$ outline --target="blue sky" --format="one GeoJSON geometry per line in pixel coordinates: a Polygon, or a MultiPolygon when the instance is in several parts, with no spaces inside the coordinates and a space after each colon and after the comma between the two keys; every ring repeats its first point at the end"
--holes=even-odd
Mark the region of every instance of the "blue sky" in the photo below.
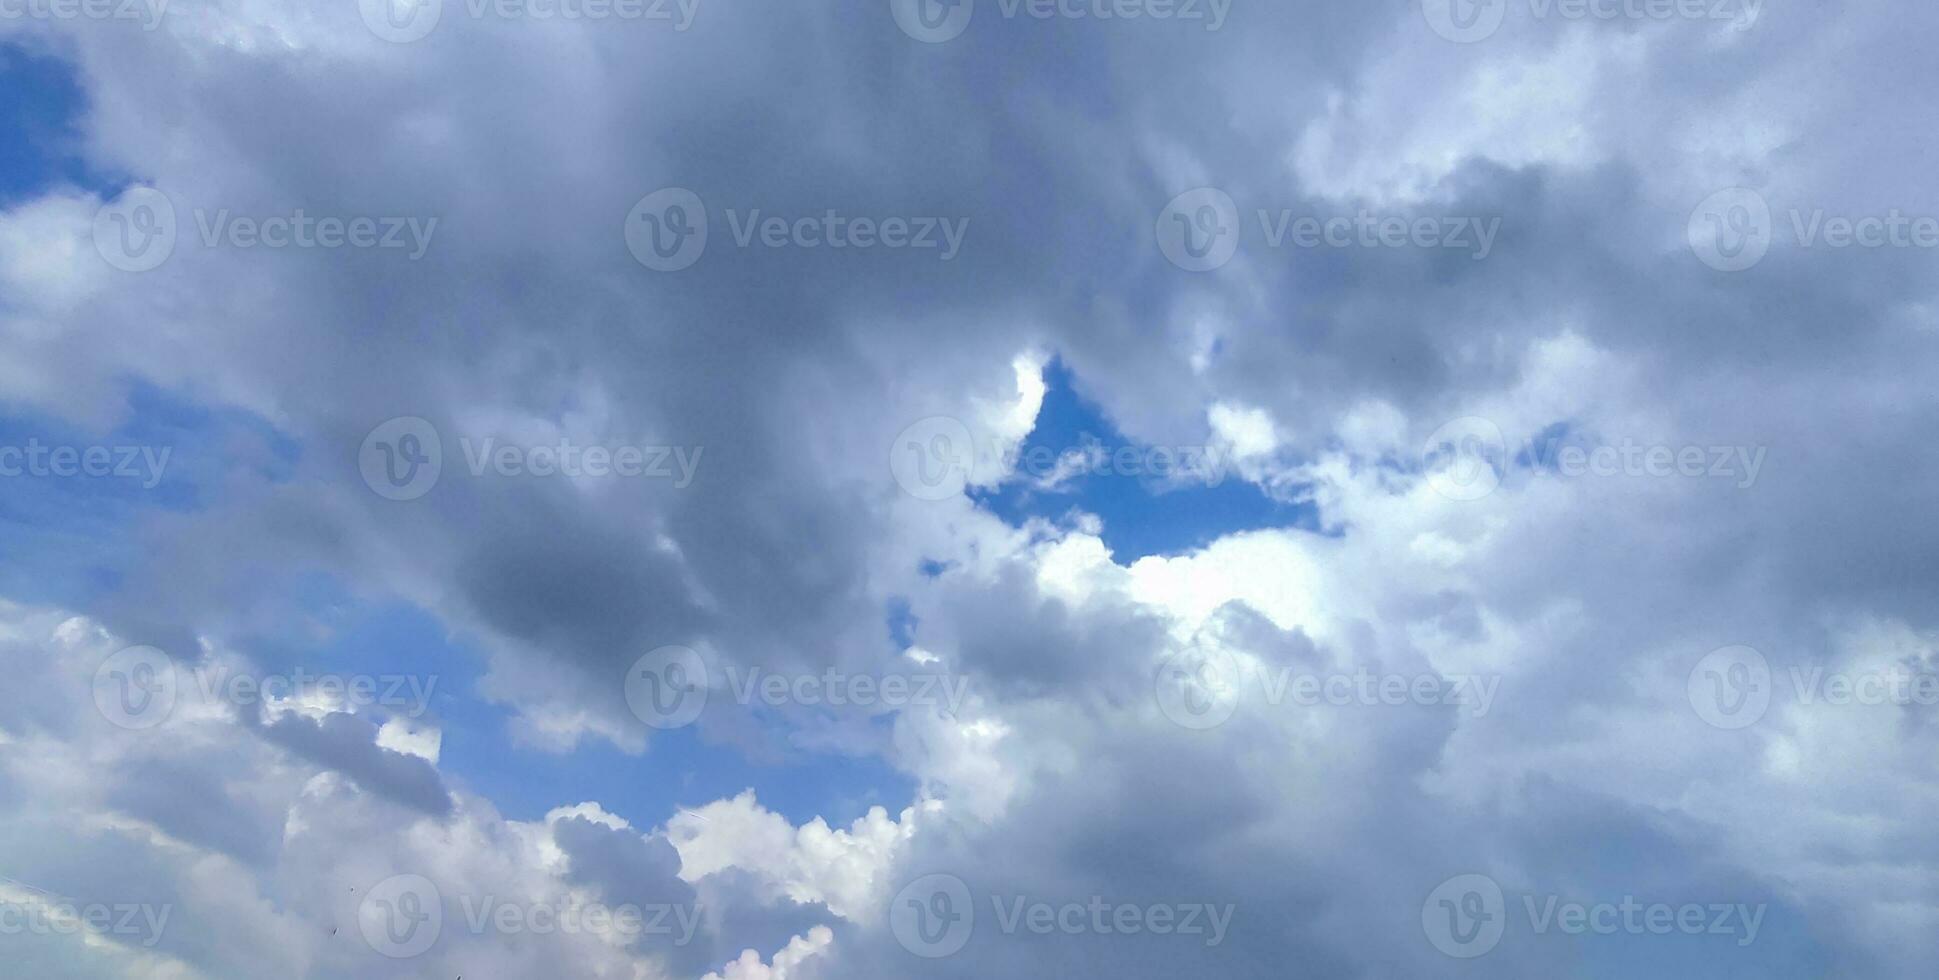
{"type": "MultiPolygon", "coordinates": [[[[1157,479],[1107,469],[1081,476],[1053,490],[1040,490],[1023,481],[1011,481],[991,491],[973,490],[975,501],[1014,525],[1032,517],[1061,521],[1074,510],[1098,516],[1104,522],[1101,536],[1118,562],[1126,564],[1148,555],[1170,555],[1191,551],[1235,531],[1264,527],[1312,527],[1313,509],[1275,501],[1266,491],[1235,473],[1225,473],[1211,486],[1193,482],[1173,487],[1157,479]]],[[[1076,378],[1061,361],[1052,360],[1043,374],[1047,390],[1033,429],[1014,451],[1022,459],[1040,450],[1056,456],[1097,446],[1108,456],[1130,447],[1141,459],[1150,449],[1126,438],[1098,408],[1079,393],[1076,378]]]]}

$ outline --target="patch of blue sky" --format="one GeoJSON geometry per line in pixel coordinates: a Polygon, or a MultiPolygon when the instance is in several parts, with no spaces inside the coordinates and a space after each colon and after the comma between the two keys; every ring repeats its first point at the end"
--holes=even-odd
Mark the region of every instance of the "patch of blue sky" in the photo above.
{"type": "Polygon", "coordinates": [[[108,195],[118,192],[121,185],[89,170],[83,158],[79,122],[86,108],[84,94],[70,64],[50,52],[18,42],[0,42],[0,208],[6,208],[66,184],[108,195]]]}
{"type": "MultiPolygon", "coordinates": [[[[514,708],[486,700],[477,690],[486,664],[476,649],[428,613],[407,605],[372,606],[320,587],[308,598],[330,625],[328,640],[310,649],[284,651],[281,661],[260,664],[265,671],[286,672],[296,667],[343,676],[408,674],[433,691],[429,709],[417,721],[435,724],[442,734],[439,770],[455,785],[488,798],[509,818],[535,821],[554,808],[594,801],[643,829],[663,822],[682,808],[694,808],[753,789],[759,802],[798,825],[820,815],[832,825],[844,825],[878,804],[894,814],[913,800],[914,782],[879,758],[799,748],[779,729],[764,730],[778,752],[753,752],[707,740],[700,725],[650,733],[647,752],[634,756],[599,738],[583,739],[570,751],[556,752],[520,742],[514,735],[514,708]]],[[[707,712],[749,710],[719,695],[708,705],[707,712]]]]}
{"type": "Polygon", "coordinates": [[[190,512],[205,507],[240,466],[250,468],[253,479],[288,480],[296,461],[297,445],[248,412],[209,410],[149,385],[132,384],[123,421],[105,431],[90,431],[39,412],[0,405],[0,556],[0,589],[20,600],[79,605],[115,586],[125,565],[141,557],[129,544],[146,512],[190,512]]]}
{"type": "Polygon", "coordinates": [[[1209,480],[1197,482],[1169,481],[1148,474],[1163,455],[1153,450],[1171,450],[1175,459],[1199,447],[1151,447],[1135,443],[1124,436],[1096,404],[1080,396],[1073,375],[1060,360],[1053,360],[1045,369],[1046,395],[1032,431],[1015,453],[1020,458],[1046,458],[1083,450],[1103,461],[1128,448],[1138,464],[1121,472],[1115,465],[1098,465],[1049,487],[1028,477],[1010,480],[993,489],[972,489],[970,498],[1015,527],[1034,517],[1061,523],[1077,510],[1097,516],[1102,522],[1101,537],[1118,563],[1126,564],[1148,555],[1174,555],[1200,548],[1230,533],[1267,527],[1318,528],[1313,506],[1280,501],[1225,467],[1209,480]]]}

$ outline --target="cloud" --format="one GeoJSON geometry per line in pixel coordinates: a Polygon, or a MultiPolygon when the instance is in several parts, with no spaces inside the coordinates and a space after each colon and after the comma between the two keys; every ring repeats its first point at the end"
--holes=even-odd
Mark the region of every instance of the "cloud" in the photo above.
{"type": "MultiPolygon", "coordinates": [[[[8,520],[55,538],[65,575],[0,605],[0,833],[35,886],[79,900],[173,907],[159,944],[9,944],[8,958],[49,974],[400,976],[773,976],[1230,975],[1597,974],[1924,975],[1939,907],[1921,816],[1934,800],[1930,704],[1806,701],[1788,684],[1931,669],[1934,585],[1931,251],[1798,242],[1791,217],[1938,213],[1918,97],[1934,82],[1921,11],[1823,5],[1732,23],[1544,18],[1522,4],[1490,39],[1459,45],[1434,34],[1417,5],[1240,4],[1226,28],[978,11],[960,39],[922,44],[882,10],[708,4],[687,28],[478,15],[455,3],[421,42],[379,41],[353,4],[294,7],[178,0],[155,32],[89,22],[11,22],[4,36],[70,63],[87,102],[74,127],[97,186],[58,186],[0,211],[0,389],[8,438],[53,424],[106,433],[160,414],[144,393],[263,430],[176,456],[204,491],[86,537],[37,512],[8,520]],[[912,423],[947,415],[988,445],[1029,436],[1053,356],[1125,438],[1150,445],[1231,444],[1246,488],[1312,508],[1317,529],[1232,525],[1203,547],[1116,563],[1093,515],[1008,524],[964,495],[924,501],[898,487],[888,455],[912,423]],[[190,700],[153,736],[116,728],[93,699],[96,668],[130,643],[168,650],[177,671],[297,662],[333,639],[338,607],[418,609],[484,670],[456,723],[316,708],[256,714],[190,700]],[[764,672],[908,672],[884,617],[898,602],[930,667],[968,684],[955,710],[713,709],[689,732],[651,731],[627,708],[624,673],[643,651],[675,643],[764,672]],[[691,481],[474,474],[464,448],[466,444],[704,447],[691,481]],[[1523,904],[1624,902],[1762,906],[1759,938],[1537,930],[1523,904]],[[967,221],[958,255],[737,242],[731,228],[754,212],[822,226],[823,216],[967,221]],[[1491,251],[1267,242],[1259,215],[1357,219],[1500,219],[1491,251]],[[254,248],[203,236],[213,217],[290,218],[438,221],[426,250],[254,248]],[[1005,931],[995,908],[1092,901],[1138,910],[1198,903],[1235,909],[1221,942],[1083,928],[1005,931]],[[688,910],[693,942],[468,926],[484,899],[529,911],[631,903],[688,910]],[[125,182],[165,193],[179,221],[172,255],[150,273],[104,265],[91,224],[125,182]],[[1169,263],[1151,231],[1167,201],[1202,186],[1232,197],[1240,242],[1228,264],[1197,274],[1169,263]],[[1724,273],[1691,254],[1692,209],[1738,185],[1772,205],[1771,250],[1753,269],[1724,273]],[[979,919],[960,953],[921,961],[892,928],[895,895],[924,874],[960,878],[979,919]],[[677,273],[636,262],[621,227],[644,194],[678,186],[705,202],[708,247],[677,273]],[[1496,883],[1508,932],[1483,958],[1451,959],[1423,926],[1423,904],[1444,881],[1474,873],[1496,883]],[[396,417],[422,418],[442,437],[442,471],[421,499],[388,500],[356,465],[367,435],[396,417]],[[1741,730],[1707,723],[1694,701],[1705,656],[1736,644],[1758,649],[1783,695],[1741,730]],[[914,792],[837,816],[804,812],[801,758],[835,746],[893,770],[914,792]],[[439,889],[444,935],[417,958],[389,959],[366,940],[370,889],[411,874],[439,889]],[[456,771],[481,755],[512,783],[570,799],[497,801],[456,771]],[[755,789],[720,797],[719,759],[775,744],[755,789]],[[1495,684],[1487,707],[1410,693],[1457,677],[1495,684]],[[1301,702],[1297,682],[1364,677],[1375,693],[1301,702]],[[596,779],[519,780],[519,766],[599,769],[596,779]]],[[[61,486],[61,521],[94,514],[87,487],[61,486]]]]}

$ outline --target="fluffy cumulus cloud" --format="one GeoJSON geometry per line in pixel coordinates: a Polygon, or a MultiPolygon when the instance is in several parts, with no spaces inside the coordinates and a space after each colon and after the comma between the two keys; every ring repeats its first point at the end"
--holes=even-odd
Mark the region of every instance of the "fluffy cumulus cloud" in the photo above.
{"type": "Polygon", "coordinates": [[[0,15],[1,124],[23,149],[0,167],[0,811],[0,958],[21,976],[815,978],[1044,976],[1927,976],[1939,951],[1939,617],[1933,261],[1939,239],[1927,8],[1862,4],[1407,2],[572,4],[178,0],[104,8],[31,3],[0,15]],[[1113,534],[1140,520],[1209,528],[1186,547],[1141,551],[1113,534]],[[1126,472],[1162,447],[1207,449],[1217,471],[1126,472]]]}

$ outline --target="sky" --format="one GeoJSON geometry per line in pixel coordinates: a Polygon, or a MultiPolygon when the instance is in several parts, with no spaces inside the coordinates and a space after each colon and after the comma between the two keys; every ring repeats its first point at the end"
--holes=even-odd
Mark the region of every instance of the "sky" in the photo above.
{"type": "Polygon", "coordinates": [[[1934,524],[1939,218],[1927,7],[1768,0],[951,0],[760,4],[705,0],[0,0],[0,670],[0,974],[58,978],[539,978],[801,980],[921,977],[1928,977],[1939,950],[1939,525],[1934,524]]]}

